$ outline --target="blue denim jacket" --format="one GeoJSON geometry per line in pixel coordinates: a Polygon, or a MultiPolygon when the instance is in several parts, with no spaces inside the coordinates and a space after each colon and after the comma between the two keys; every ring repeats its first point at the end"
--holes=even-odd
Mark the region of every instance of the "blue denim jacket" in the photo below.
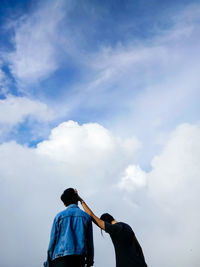
{"type": "Polygon", "coordinates": [[[91,266],[93,265],[94,250],[93,245],[93,240],[92,223],[91,218],[88,214],[83,211],[75,204],[70,204],[65,210],[61,212],[55,217],[52,228],[50,237],[50,241],[47,254],[47,260],[44,264],[45,267],[49,267],[50,262],[56,258],[65,256],[70,255],[85,255],[87,259],[91,266]]]}

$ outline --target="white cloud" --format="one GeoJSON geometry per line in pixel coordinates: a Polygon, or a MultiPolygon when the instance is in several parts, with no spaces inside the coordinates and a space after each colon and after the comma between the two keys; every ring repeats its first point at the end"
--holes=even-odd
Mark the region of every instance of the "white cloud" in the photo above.
{"type": "MultiPolygon", "coordinates": [[[[164,135],[163,131],[171,131],[176,125],[187,121],[193,123],[198,119],[199,107],[197,99],[199,98],[199,85],[200,79],[198,73],[200,66],[199,49],[198,45],[199,41],[199,23],[198,16],[200,8],[198,4],[194,6],[190,6],[184,11],[179,11],[173,19],[170,15],[169,18],[173,25],[165,30],[159,31],[150,39],[144,40],[134,39],[114,47],[110,46],[104,47],[96,53],[88,55],[87,62],[87,72],[85,76],[89,77],[85,83],[82,80],[80,87],[76,86],[75,94],[68,98],[69,105],[71,109],[71,115],[75,111],[79,110],[80,106],[100,113],[101,122],[105,125],[121,134],[134,132],[139,138],[143,140],[149,151],[158,143],[159,135],[164,135]],[[108,110],[109,115],[103,118],[101,116],[103,110],[108,110]]],[[[148,158],[144,155],[145,160],[149,161],[152,154],[148,158]]]]}
{"type": "Polygon", "coordinates": [[[128,165],[130,161],[134,161],[138,148],[138,142],[136,139],[128,140],[132,147],[127,149],[127,140],[122,140],[112,135],[112,133],[97,123],[92,123],[80,125],[72,121],[69,121],[60,125],[52,130],[49,140],[41,142],[36,149],[32,149],[19,145],[14,142],[6,143],[0,145],[0,200],[3,204],[0,209],[1,217],[10,219],[2,222],[0,232],[4,245],[0,253],[1,257],[1,261],[4,266],[13,266],[20,267],[28,264],[31,267],[37,266],[45,260],[51,224],[54,216],[63,207],[59,199],[61,193],[67,187],[76,187],[87,196],[92,196],[95,198],[102,191],[105,195],[106,187],[108,191],[117,180],[120,172],[128,165]],[[13,249],[13,257],[8,257],[9,251],[13,249]],[[11,229],[8,233],[6,229],[11,229]],[[31,248],[31,253],[27,241],[31,248]]]}
{"type": "Polygon", "coordinates": [[[136,190],[138,188],[140,188],[146,186],[146,173],[142,170],[141,170],[140,166],[136,165],[130,165],[126,168],[124,176],[121,179],[121,180],[118,185],[119,187],[119,188],[127,190],[129,192],[136,190]]]}
{"type": "Polygon", "coordinates": [[[2,251],[0,253],[2,257],[1,266],[14,266],[18,267],[27,265],[34,266],[42,265],[42,262],[45,255],[45,251],[44,247],[46,247],[49,234],[44,232],[45,226],[49,230],[53,217],[50,210],[53,209],[56,213],[56,200],[54,196],[58,196],[58,190],[53,186],[56,184],[56,180],[60,172],[54,165],[54,163],[36,155],[34,151],[29,148],[23,147],[13,142],[0,145],[0,164],[1,204],[1,239],[4,244],[2,251]],[[11,250],[13,251],[12,257],[8,257],[11,250]]]}
{"type": "Polygon", "coordinates": [[[29,16],[22,17],[16,24],[15,29],[15,36],[14,40],[15,50],[9,57],[11,64],[11,69],[14,76],[21,84],[29,84],[37,82],[41,79],[45,78],[57,69],[58,65],[57,55],[58,47],[55,45],[59,43],[59,33],[58,29],[60,21],[63,19],[65,8],[63,7],[64,1],[51,1],[51,2],[39,7],[35,12],[29,16]]]}
{"type": "Polygon", "coordinates": [[[59,126],[52,130],[49,139],[38,144],[37,151],[40,155],[45,155],[52,159],[62,163],[66,165],[66,167],[75,181],[81,182],[83,188],[90,191],[94,190],[98,186],[99,190],[102,186],[104,181],[110,180],[108,184],[112,183],[112,180],[118,178],[119,174],[128,164],[136,159],[137,152],[141,146],[139,142],[134,136],[130,139],[125,139],[123,140],[116,137],[108,130],[102,126],[96,123],[89,123],[81,125],[73,121],[69,121],[61,124],[59,126]],[[89,188],[87,188],[87,183],[91,184],[89,188]],[[130,143],[130,147],[126,145],[130,143]]]}
{"type": "Polygon", "coordinates": [[[200,217],[197,206],[199,200],[200,180],[200,167],[198,163],[200,155],[200,125],[195,125],[183,124],[176,129],[171,135],[161,154],[152,160],[152,171],[148,174],[149,188],[149,194],[158,204],[166,214],[168,214],[174,222],[174,226],[177,231],[181,223],[184,230],[183,231],[183,237],[188,237],[188,241],[193,247],[192,241],[197,242],[195,239],[194,232],[189,234],[188,230],[188,225],[195,230],[198,227],[196,223],[195,217],[200,217]],[[188,217],[184,219],[185,215],[188,217]]]}
{"type": "MultiPolygon", "coordinates": [[[[152,169],[149,173],[145,173],[139,169],[138,172],[134,171],[134,180],[130,175],[130,171],[121,181],[122,188],[128,192],[135,187],[136,181],[142,182],[141,175],[147,179],[147,186],[145,193],[148,197],[151,205],[148,216],[156,216],[156,221],[150,226],[146,226],[149,232],[146,237],[148,241],[147,242],[148,257],[151,262],[152,266],[157,266],[172,267],[181,266],[185,267],[190,266],[198,266],[200,257],[197,249],[200,245],[197,235],[200,229],[198,224],[200,217],[199,209],[200,171],[199,159],[200,157],[200,125],[182,124],[171,134],[160,155],[153,158],[152,163],[152,169]],[[152,207],[153,202],[157,209],[156,214],[152,207]],[[152,247],[152,241],[154,245],[152,247]]],[[[141,199],[146,197],[142,191],[141,199]]]]}
{"type": "MultiPolygon", "coordinates": [[[[200,229],[198,223],[200,217],[198,211],[200,176],[199,162],[200,154],[199,125],[184,124],[177,128],[168,139],[168,131],[181,121],[196,121],[199,108],[199,52],[199,27],[196,21],[197,16],[186,12],[182,20],[175,18],[175,28],[146,43],[140,44],[136,47],[132,44],[102,51],[91,59],[86,69],[90,68],[95,73],[93,81],[80,86],[80,95],[76,93],[74,102],[70,96],[67,101],[63,98],[64,105],[68,107],[72,102],[72,109],[84,102],[87,107],[116,106],[118,110],[127,112],[111,112],[116,117],[110,118],[109,127],[125,135],[131,135],[134,131],[142,138],[144,150],[141,157],[144,163],[157,153],[154,145],[158,141],[158,137],[162,139],[162,151],[152,160],[152,170],[148,174],[140,168],[136,159],[139,143],[134,137],[129,139],[119,139],[104,127],[96,123],[78,124],[72,121],[65,122],[53,129],[48,140],[41,142],[35,150],[12,143],[8,143],[0,145],[0,188],[1,216],[12,220],[2,222],[0,231],[4,244],[1,251],[1,259],[3,266],[27,266],[34,267],[44,260],[48,240],[51,220],[57,211],[63,207],[59,203],[59,195],[65,187],[72,186],[77,187],[90,201],[92,208],[96,209],[99,213],[107,209],[118,216],[120,220],[129,222],[141,238],[148,265],[158,267],[199,267],[199,242],[196,236],[200,229]],[[26,241],[30,239],[34,249],[30,251],[26,241]],[[11,248],[17,254],[9,258],[11,248]],[[26,237],[22,240],[22,231],[26,237]],[[7,228],[14,230],[8,233],[7,228]]],[[[23,20],[16,31],[16,51],[11,58],[13,75],[22,82],[34,82],[45,77],[58,68],[52,39],[63,13],[59,7],[55,10],[53,5],[43,13],[39,11],[29,18],[23,20]],[[53,20],[54,14],[48,15],[50,9],[58,17],[53,20]],[[50,18],[52,24],[48,25],[50,18]]],[[[39,120],[49,120],[51,116],[46,105],[29,99],[8,97],[0,102],[0,123],[14,125],[22,121],[31,115],[39,120]]],[[[111,250],[104,250],[98,239],[96,245],[97,267],[102,263],[100,253],[103,252],[105,263],[110,262],[110,258],[114,256],[111,250]]]]}
{"type": "Polygon", "coordinates": [[[0,124],[6,125],[9,126],[14,126],[19,123],[23,122],[25,118],[30,117],[32,117],[39,121],[48,121],[52,119],[53,118],[53,114],[52,110],[49,109],[47,105],[39,101],[32,100],[26,97],[17,97],[10,95],[8,95],[6,99],[4,99],[0,100],[0,124]]]}
{"type": "MultiPolygon", "coordinates": [[[[179,17],[182,13],[177,14],[173,27],[154,36],[151,40],[134,42],[127,45],[122,45],[114,48],[110,47],[102,50],[91,62],[97,71],[94,79],[89,86],[84,88],[90,88],[90,97],[81,96],[84,102],[89,102],[88,106],[94,108],[111,110],[109,120],[109,128],[121,135],[128,135],[134,133],[143,143],[146,150],[141,153],[141,161],[142,165],[148,164],[155,153],[159,152],[169,133],[176,125],[186,121],[192,123],[196,122],[199,118],[200,108],[198,101],[200,94],[199,87],[200,79],[197,71],[200,67],[200,59],[198,51],[199,36],[199,25],[198,16],[192,13],[193,8],[186,10],[181,21],[179,17]]],[[[199,6],[195,6],[197,14],[200,11],[199,6]]],[[[108,123],[106,118],[104,124],[108,123]]]]}
{"type": "Polygon", "coordinates": [[[30,129],[30,133],[33,138],[38,137],[42,137],[40,136],[46,135],[46,131],[48,123],[54,119],[55,117],[54,111],[50,108],[44,103],[40,102],[41,101],[32,100],[26,97],[16,97],[12,95],[7,95],[6,99],[0,99],[0,142],[6,141],[9,134],[16,134],[16,128],[27,119],[26,124],[30,129]]]}
{"type": "MultiPolygon", "coordinates": [[[[90,206],[99,214],[107,211],[113,214],[116,219],[127,222],[132,226],[143,247],[147,261],[150,266],[176,267],[178,266],[187,267],[191,265],[197,267],[199,263],[199,241],[197,237],[199,230],[199,215],[198,211],[200,179],[199,159],[200,155],[200,125],[185,124],[180,126],[172,133],[161,154],[155,157],[152,162],[152,171],[146,173],[135,163],[138,148],[138,144],[135,140],[127,151],[126,141],[115,136],[109,131],[97,123],[92,123],[80,125],[72,121],[68,121],[53,129],[48,140],[41,142],[36,149],[32,149],[19,145],[14,142],[2,144],[0,148],[0,186],[1,217],[10,219],[2,222],[0,231],[4,245],[0,251],[2,264],[9,267],[14,265],[18,267],[28,265],[34,267],[44,260],[49,238],[49,233],[53,217],[63,206],[58,197],[66,187],[76,187],[89,201],[90,206]],[[117,188],[116,185],[119,181],[122,173],[126,173],[122,180],[123,188],[117,188]],[[16,252],[12,257],[7,257],[11,249],[16,252]],[[27,244],[28,239],[34,249],[29,253],[30,248],[27,244]],[[22,238],[21,232],[26,238],[22,238]],[[12,229],[8,233],[7,229],[12,229]]],[[[99,231],[95,229],[95,243],[96,267],[100,266],[101,260],[102,246],[107,248],[104,252],[104,261],[113,264],[114,256],[112,245],[106,246],[111,240],[101,239],[99,231]]]]}
{"type": "Polygon", "coordinates": [[[49,140],[41,142],[38,146],[37,151],[42,154],[47,155],[54,159],[65,162],[73,164],[77,164],[85,165],[85,163],[90,164],[98,165],[98,162],[106,162],[108,158],[113,157],[119,157],[120,154],[123,162],[124,156],[128,155],[130,157],[135,154],[136,150],[140,149],[140,144],[135,137],[129,139],[121,140],[113,136],[111,132],[110,132],[102,126],[96,123],[89,123],[81,125],[73,121],[69,121],[61,124],[59,126],[52,130],[49,140]],[[90,159],[92,161],[89,163],[90,159]]]}
{"type": "MultiPolygon", "coordinates": [[[[35,13],[29,17],[23,19],[16,30],[16,50],[11,59],[13,63],[13,72],[21,81],[28,82],[37,81],[46,77],[58,67],[59,61],[57,55],[58,47],[62,48],[62,55],[64,59],[70,46],[77,51],[69,53],[74,64],[78,57],[81,63],[78,67],[83,74],[80,83],[65,86],[66,96],[54,103],[57,107],[59,116],[68,114],[69,119],[85,108],[89,114],[91,110],[100,117],[101,123],[116,131],[120,135],[126,132],[128,136],[134,132],[149,146],[148,151],[150,151],[165,130],[171,130],[176,124],[184,121],[184,117],[196,116],[197,104],[193,104],[199,96],[198,86],[199,82],[198,71],[199,67],[198,46],[199,38],[198,15],[199,6],[191,7],[183,13],[179,11],[174,19],[174,25],[170,28],[157,33],[151,40],[133,40],[114,47],[103,47],[99,52],[93,53],[83,50],[81,45],[86,40],[78,39],[79,33],[69,35],[71,30],[64,32],[60,43],[59,25],[64,21],[66,30],[72,26],[71,21],[67,16],[67,5],[63,9],[63,2],[59,6],[57,1],[53,4],[37,9],[35,13]],[[102,109],[109,110],[106,119],[102,115],[102,109]],[[195,14],[190,10],[196,10],[195,14]]],[[[145,160],[149,161],[152,154],[148,157],[144,155],[145,160]]],[[[91,116],[86,113],[86,117],[91,116]]],[[[60,91],[58,87],[58,96],[60,91]]],[[[62,86],[62,94],[64,89],[62,86]]]]}

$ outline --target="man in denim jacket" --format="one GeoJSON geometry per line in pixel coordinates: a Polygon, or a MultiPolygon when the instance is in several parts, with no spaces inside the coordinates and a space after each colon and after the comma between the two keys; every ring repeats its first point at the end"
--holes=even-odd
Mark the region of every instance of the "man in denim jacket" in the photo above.
{"type": "Polygon", "coordinates": [[[44,264],[45,267],[83,267],[86,265],[88,267],[93,265],[93,259],[94,255],[93,242],[92,221],[90,216],[78,207],[78,198],[73,188],[67,188],[61,196],[61,199],[67,208],[63,211],[57,214],[54,220],[51,232],[50,241],[47,254],[47,260],[44,264]]]}

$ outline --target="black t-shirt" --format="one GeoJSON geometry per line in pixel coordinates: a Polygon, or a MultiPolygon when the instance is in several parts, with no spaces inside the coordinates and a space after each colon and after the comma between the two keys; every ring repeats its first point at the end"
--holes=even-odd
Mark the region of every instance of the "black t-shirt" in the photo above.
{"type": "Polygon", "coordinates": [[[112,224],[105,222],[105,231],[110,234],[115,250],[116,262],[116,267],[147,267],[141,247],[135,236],[134,232],[130,226],[124,223],[120,222],[113,224],[112,224]]]}

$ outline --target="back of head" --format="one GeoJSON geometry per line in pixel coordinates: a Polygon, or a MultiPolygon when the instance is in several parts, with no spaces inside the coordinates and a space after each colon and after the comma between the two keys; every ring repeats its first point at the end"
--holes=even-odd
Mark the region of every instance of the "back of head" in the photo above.
{"type": "Polygon", "coordinates": [[[78,197],[73,188],[69,188],[65,190],[61,196],[61,199],[66,206],[70,205],[71,204],[77,204],[78,202],[78,197]]]}
{"type": "Polygon", "coordinates": [[[109,213],[105,213],[101,215],[100,219],[106,222],[110,223],[115,220],[109,213]]]}

